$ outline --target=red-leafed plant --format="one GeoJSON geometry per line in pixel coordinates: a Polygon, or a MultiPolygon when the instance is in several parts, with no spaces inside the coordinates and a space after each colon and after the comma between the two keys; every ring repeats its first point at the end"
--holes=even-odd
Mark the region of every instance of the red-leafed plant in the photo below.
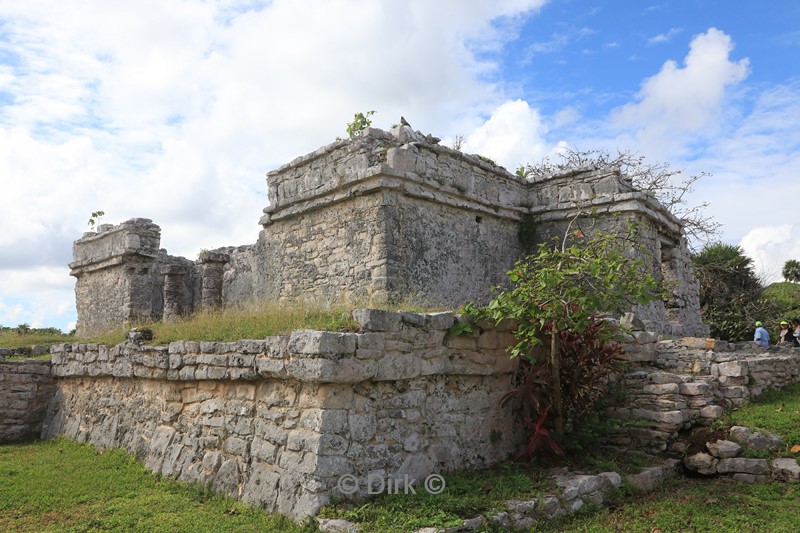
{"type": "Polygon", "coordinates": [[[532,431],[527,441],[520,450],[517,455],[516,459],[525,458],[539,457],[545,453],[552,453],[558,455],[565,455],[564,449],[554,440],[549,431],[545,429],[544,424],[552,406],[547,406],[535,424],[530,418],[525,417],[523,420],[524,425],[530,428],[532,431]]]}
{"type": "MultiPolygon", "coordinates": [[[[595,405],[607,392],[607,385],[611,374],[619,371],[619,355],[623,346],[612,338],[619,333],[617,324],[601,316],[591,317],[588,327],[580,334],[567,331],[559,332],[560,386],[564,415],[570,425],[576,426],[590,413],[595,405]]],[[[552,406],[551,369],[548,358],[534,364],[526,360],[521,360],[519,385],[510,390],[501,400],[502,405],[513,405],[517,416],[525,427],[535,431],[527,439],[534,439],[539,427],[544,424],[552,406]],[[535,425],[530,421],[538,418],[539,422],[535,425]]],[[[545,454],[552,452],[548,447],[528,446],[530,453],[518,454],[518,458],[531,457],[540,453],[545,454]]],[[[548,431],[547,436],[552,439],[548,431]]]]}

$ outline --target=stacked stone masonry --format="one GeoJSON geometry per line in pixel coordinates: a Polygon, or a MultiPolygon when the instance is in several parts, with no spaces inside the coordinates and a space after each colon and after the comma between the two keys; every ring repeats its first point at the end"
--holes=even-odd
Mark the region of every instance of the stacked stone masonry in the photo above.
{"type": "Polygon", "coordinates": [[[380,304],[397,299],[412,298],[436,305],[457,306],[469,301],[485,299],[491,286],[506,282],[505,272],[526,252],[555,236],[562,236],[572,219],[582,231],[623,231],[631,220],[639,222],[639,241],[647,250],[646,259],[654,275],[676,287],[674,297],[636,310],[650,330],[673,335],[705,336],[708,330],[700,321],[698,287],[693,275],[680,222],[650,196],[635,190],[618,169],[587,167],[533,179],[522,179],[484,160],[437,144],[436,140],[402,125],[388,132],[371,127],[354,140],[339,141],[299,158],[267,175],[270,204],[259,221],[262,227],[256,244],[205,251],[197,261],[168,255],[160,246],[160,228],[149,219],[133,219],[114,227],[107,225],[75,242],[71,267],[75,277],[79,335],[85,336],[141,318],[170,320],[206,306],[237,306],[249,300],[270,301],[303,300],[323,303],[380,304]]]}
{"type": "Polygon", "coordinates": [[[624,406],[609,408],[609,415],[622,420],[622,426],[615,431],[610,443],[621,448],[642,450],[655,454],[668,451],[681,452],[672,448],[680,433],[696,426],[707,426],[725,413],[725,409],[739,407],[766,389],[781,388],[800,382],[800,348],[757,347],[750,343],[731,344],[710,339],[690,338],[659,341],[657,336],[649,332],[635,331],[629,340],[624,355],[631,368],[614,383],[625,393],[624,406]]]}
{"type": "Polygon", "coordinates": [[[688,470],[707,476],[723,475],[742,482],[752,483],[772,480],[790,483],[800,483],[800,465],[795,458],[788,457],[771,459],[742,457],[743,451],[777,453],[786,447],[778,435],[757,432],[742,426],[735,426],[730,429],[730,440],[716,440],[706,443],[706,451],[691,454],[684,458],[683,463],[688,470]]]}
{"type": "Polygon", "coordinates": [[[50,362],[37,360],[5,361],[0,360],[0,442],[10,442],[38,438],[40,435],[47,407],[55,392],[55,384],[51,374],[50,362]]]}
{"type": "Polygon", "coordinates": [[[362,327],[360,333],[337,333],[303,330],[284,336],[234,342],[174,342],[166,346],[139,346],[129,342],[112,348],[96,344],[57,345],[52,352],[53,374],[59,383],[42,436],[47,438],[62,435],[103,448],[122,447],[137,455],[151,471],[188,481],[198,481],[257,506],[296,517],[313,514],[338,492],[337,484],[342,475],[353,476],[358,488],[355,498],[368,494],[367,482],[382,479],[423,479],[433,472],[487,466],[508,457],[517,444],[511,414],[498,403],[510,387],[516,366],[505,351],[513,334],[495,330],[473,337],[446,337],[456,317],[450,313],[424,315],[368,310],[354,313],[362,327]]]}

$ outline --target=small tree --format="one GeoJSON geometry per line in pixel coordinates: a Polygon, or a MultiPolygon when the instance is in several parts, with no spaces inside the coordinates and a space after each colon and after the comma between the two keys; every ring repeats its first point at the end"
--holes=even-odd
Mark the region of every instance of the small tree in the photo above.
{"type": "MultiPolygon", "coordinates": [[[[505,319],[515,319],[519,324],[515,332],[517,343],[510,350],[512,357],[521,357],[530,362],[537,377],[530,380],[542,382],[541,364],[549,367],[550,390],[540,398],[533,398],[538,417],[546,408],[540,400],[552,404],[555,438],[563,436],[565,420],[569,414],[584,410],[585,403],[597,400],[597,394],[588,394],[583,400],[575,397],[577,389],[567,386],[564,379],[571,380],[576,376],[568,374],[581,371],[577,364],[562,365],[562,356],[566,353],[586,354],[610,344],[620,337],[621,331],[617,325],[607,320],[607,313],[621,313],[635,304],[642,304],[662,296],[662,290],[657,279],[646,267],[643,248],[638,243],[636,226],[631,224],[623,235],[597,232],[590,236],[572,228],[576,217],[569,225],[563,238],[539,246],[537,252],[516,263],[508,273],[512,288],[499,290],[486,306],[474,311],[478,316],[491,318],[498,323],[505,319]],[[591,336],[593,345],[587,350],[574,352],[576,344],[588,347],[584,340],[591,336]],[[570,395],[565,409],[564,392],[570,395]],[[546,356],[537,357],[543,346],[546,356]]],[[[611,362],[607,358],[601,363],[607,366],[611,362]]]]}
{"type": "Polygon", "coordinates": [[[351,140],[362,134],[364,130],[372,124],[371,116],[373,116],[376,112],[375,110],[371,110],[364,113],[355,113],[353,121],[347,124],[346,130],[348,135],[351,140]]]}
{"type": "Polygon", "coordinates": [[[782,275],[788,282],[796,283],[800,281],[800,261],[792,259],[793,260],[787,260],[784,265],[782,271],[782,275]]]}
{"type": "Polygon", "coordinates": [[[100,221],[105,214],[102,210],[92,212],[89,219],[88,224],[93,231],[98,225],[99,225],[100,221]]]}
{"type": "Polygon", "coordinates": [[[648,163],[644,157],[629,151],[618,151],[615,156],[604,150],[581,151],[576,149],[568,149],[558,154],[559,161],[551,162],[548,158],[536,165],[527,164],[518,168],[516,174],[523,178],[546,175],[566,170],[587,166],[598,168],[618,168],[623,176],[629,179],[634,189],[651,194],[683,223],[685,233],[690,239],[690,245],[694,241],[705,243],[712,241],[719,232],[721,224],[704,213],[709,204],[705,202],[697,205],[690,204],[687,198],[694,189],[694,184],[699,180],[710,175],[704,172],[696,175],[684,175],[681,170],[673,170],[667,163],[648,163]]]}
{"type": "Polygon", "coordinates": [[[711,336],[733,342],[744,341],[752,338],[753,325],[756,320],[762,320],[774,314],[773,306],[764,298],[764,290],[753,269],[753,262],[739,246],[722,243],[712,243],[704,246],[702,250],[692,257],[692,265],[700,287],[700,302],[703,321],[710,326],[711,336]]]}

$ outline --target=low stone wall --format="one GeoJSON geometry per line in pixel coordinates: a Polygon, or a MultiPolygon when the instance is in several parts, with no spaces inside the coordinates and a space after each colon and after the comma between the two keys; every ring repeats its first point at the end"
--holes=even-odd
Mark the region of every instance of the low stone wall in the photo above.
{"type": "Polygon", "coordinates": [[[504,350],[514,337],[507,331],[488,330],[477,336],[449,337],[447,331],[456,321],[452,313],[426,314],[363,310],[353,312],[361,327],[360,333],[338,333],[302,330],[289,335],[227,343],[178,341],[166,346],[76,344],[55,346],[51,354],[57,389],[42,436],[47,438],[62,435],[103,448],[122,447],[137,455],[151,471],[188,481],[197,481],[270,511],[297,517],[313,514],[333,496],[358,498],[369,493],[368,481],[423,479],[433,472],[486,466],[506,458],[517,448],[511,414],[498,403],[509,389],[516,366],[504,350]],[[344,494],[339,481],[348,475],[344,494]]]}
{"type": "Polygon", "coordinates": [[[55,385],[50,373],[50,361],[30,360],[28,361],[0,361],[0,442],[6,442],[38,438],[41,431],[47,406],[54,393],[55,385]]]}
{"type": "Polygon", "coordinates": [[[699,425],[708,425],[715,419],[723,415],[726,409],[739,407],[768,388],[780,388],[800,382],[800,348],[756,347],[749,343],[731,344],[708,339],[688,338],[658,341],[654,335],[643,332],[635,332],[626,348],[626,357],[633,368],[622,376],[618,384],[625,392],[624,405],[609,409],[610,415],[621,420],[623,426],[614,431],[611,443],[617,446],[643,450],[654,453],[666,452],[680,431],[699,425]]]}

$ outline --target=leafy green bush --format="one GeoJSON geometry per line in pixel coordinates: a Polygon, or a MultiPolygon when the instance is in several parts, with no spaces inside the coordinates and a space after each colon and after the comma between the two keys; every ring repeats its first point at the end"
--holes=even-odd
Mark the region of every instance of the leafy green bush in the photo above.
{"type": "Polygon", "coordinates": [[[597,388],[603,377],[612,371],[615,349],[613,345],[622,333],[614,322],[606,320],[607,313],[621,313],[635,304],[642,304],[662,296],[662,289],[643,259],[646,253],[638,243],[637,227],[631,223],[624,234],[597,232],[590,236],[571,230],[573,219],[562,238],[540,245],[537,251],[515,264],[508,274],[511,285],[509,289],[495,289],[495,295],[485,307],[468,306],[465,310],[481,318],[488,317],[497,323],[511,318],[519,324],[514,333],[518,342],[510,350],[512,357],[521,357],[532,364],[521,393],[531,410],[529,418],[540,418],[548,405],[552,406],[556,439],[563,435],[565,419],[570,416],[577,417],[589,410],[598,397],[597,388]]]}

